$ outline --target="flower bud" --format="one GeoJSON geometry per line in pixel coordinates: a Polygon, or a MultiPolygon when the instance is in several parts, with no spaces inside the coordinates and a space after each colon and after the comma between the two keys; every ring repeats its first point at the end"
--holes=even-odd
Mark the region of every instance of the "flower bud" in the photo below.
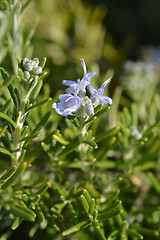
{"type": "Polygon", "coordinates": [[[34,58],[32,63],[33,65],[33,67],[38,67],[39,63],[39,59],[38,58],[34,58]]]}
{"type": "Polygon", "coordinates": [[[28,58],[24,58],[22,64],[24,68],[24,66],[28,61],[29,63],[29,59],[28,58]]]}
{"type": "Polygon", "coordinates": [[[24,66],[25,70],[29,72],[32,71],[33,67],[32,62],[32,60],[30,60],[24,64],[24,66]]]}
{"type": "Polygon", "coordinates": [[[98,106],[99,105],[99,101],[97,97],[93,97],[92,96],[91,101],[94,107],[98,106]]]}
{"type": "Polygon", "coordinates": [[[85,96],[83,99],[85,105],[86,103],[86,105],[90,103],[91,103],[91,101],[88,96],[85,96]]]}
{"type": "Polygon", "coordinates": [[[85,97],[85,91],[81,90],[79,90],[79,95],[81,98],[85,97]]]}
{"type": "Polygon", "coordinates": [[[24,71],[24,77],[27,81],[30,77],[30,73],[28,71],[24,71]]]}
{"type": "Polygon", "coordinates": [[[32,73],[35,75],[37,75],[41,73],[42,73],[42,68],[41,67],[37,67],[35,68],[34,68],[32,73]]]}
{"type": "Polygon", "coordinates": [[[90,116],[94,115],[94,109],[92,103],[90,103],[86,105],[85,108],[85,113],[90,116]]]}

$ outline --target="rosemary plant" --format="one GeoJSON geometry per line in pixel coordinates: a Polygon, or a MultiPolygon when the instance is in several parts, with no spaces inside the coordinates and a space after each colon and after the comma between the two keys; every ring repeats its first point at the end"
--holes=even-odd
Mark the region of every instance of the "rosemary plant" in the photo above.
{"type": "MultiPolygon", "coordinates": [[[[69,80],[63,80],[62,84],[66,86],[65,93],[61,93],[51,97],[50,86],[43,81],[47,74],[45,57],[40,60],[36,57],[29,57],[31,54],[29,45],[34,29],[24,38],[24,32],[20,30],[22,25],[21,20],[22,15],[31,1],[24,1],[16,0],[12,1],[2,0],[0,4],[0,57],[1,65],[0,70],[1,74],[0,79],[0,211],[0,239],[7,240],[18,238],[40,240],[40,239],[71,240],[116,240],[159,239],[160,207],[160,185],[159,181],[160,143],[160,127],[159,120],[160,114],[158,77],[156,77],[149,103],[146,96],[150,88],[150,83],[135,93],[128,83],[127,88],[123,87],[129,74],[124,72],[124,83],[116,88],[112,98],[106,96],[106,85],[111,81],[111,77],[103,82],[99,88],[94,88],[93,80],[95,76],[95,72],[88,73],[84,59],[80,60],[83,70],[83,77],[75,81],[69,80]],[[126,91],[127,98],[122,95],[122,90],[126,91]],[[145,117],[138,107],[145,110],[145,117]],[[144,101],[139,101],[142,93],[144,101]]],[[[129,73],[137,79],[140,73],[129,73]]]]}

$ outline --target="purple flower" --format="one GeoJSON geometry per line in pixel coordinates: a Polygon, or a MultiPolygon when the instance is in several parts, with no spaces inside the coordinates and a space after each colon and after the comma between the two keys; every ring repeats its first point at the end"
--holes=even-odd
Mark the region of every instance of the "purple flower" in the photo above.
{"type": "Polygon", "coordinates": [[[78,89],[78,92],[82,92],[80,93],[85,94],[86,90],[85,91],[86,86],[90,84],[90,80],[96,73],[97,72],[87,73],[87,72],[85,63],[83,59],[81,59],[80,62],[82,65],[84,71],[84,75],[81,81],[79,78],[77,81],[63,80],[62,83],[63,85],[70,86],[66,89],[66,93],[75,92],[76,89],[78,89]]]}
{"type": "Polygon", "coordinates": [[[95,104],[94,108],[95,107],[100,104],[102,103],[103,104],[107,104],[112,105],[112,99],[110,97],[104,96],[103,95],[105,86],[110,82],[112,77],[111,77],[107,80],[106,80],[98,90],[95,89],[89,85],[88,88],[89,86],[89,90],[91,94],[90,99],[95,102],[92,103],[96,103],[95,104]]]}
{"type": "Polygon", "coordinates": [[[90,86],[90,79],[96,74],[95,72],[89,73],[87,73],[86,67],[85,63],[83,59],[81,59],[80,62],[83,68],[84,74],[83,78],[81,80],[77,78],[77,81],[63,80],[63,82],[62,83],[68,87],[66,90],[66,94],[63,94],[59,96],[60,102],[58,103],[53,103],[52,108],[55,108],[56,112],[61,115],[63,116],[70,115],[75,115],[78,117],[86,117],[94,115],[94,108],[100,104],[112,104],[112,99],[106,96],[103,96],[105,86],[111,81],[111,77],[103,83],[101,87],[97,90],[90,86]],[[87,85],[90,92],[90,97],[86,95],[86,87],[87,85]]]}
{"type": "Polygon", "coordinates": [[[59,96],[60,102],[61,103],[53,103],[52,108],[55,108],[56,112],[61,115],[64,116],[68,115],[72,115],[80,106],[81,99],[75,94],[76,95],[67,94],[63,94],[59,96]]]}

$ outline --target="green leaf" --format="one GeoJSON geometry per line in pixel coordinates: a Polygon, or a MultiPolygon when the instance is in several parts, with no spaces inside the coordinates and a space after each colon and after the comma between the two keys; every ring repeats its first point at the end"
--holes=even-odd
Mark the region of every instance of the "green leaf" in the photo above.
{"type": "MultiPolygon", "coordinates": [[[[24,83],[24,73],[22,69],[20,68],[18,68],[18,75],[20,76],[16,76],[18,80],[20,83],[24,83]]],[[[25,84],[26,84],[26,83],[25,82],[25,84]]]]}
{"type": "Polygon", "coordinates": [[[21,134],[21,138],[24,138],[26,135],[28,128],[29,128],[28,125],[26,125],[22,127],[21,134]]]}
{"type": "Polygon", "coordinates": [[[110,161],[105,159],[106,160],[101,161],[97,161],[96,166],[100,168],[114,169],[119,168],[119,164],[117,164],[117,162],[110,161]]]}
{"type": "Polygon", "coordinates": [[[36,215],[33,211],[28,208],[17,203],[16,204],[12,202],[9,205],[9,210],[13,215],[21,218],[27,221],[34,221],[36,216],[36,215]]]}
{"type": "Polygon", "coordinates": [[[51,209],[51,210],[54,214],[58,216],[59,215],[61,214],[63,209],[66,205],[64,202],[62,202],[55,204],[51,209]]]}
{"type": "MultiPolygon", "coordinates": [[[[43,71],[43,72],[39,74],[39,81],[41,78],[42,80],[44,76],[45,77],[47,75],[47,71],[43,71]]],[[[42,83],[42,85],[43,85],[43,84],[42,83]]]]}
{"type": "Polygon", "coordinates": [[[151,182],[153,187],[159,195],[160,193],[160,183],[156,178],[150,171],[148,174],[148,176],[151,182]]]}
{"type": "Polygon", "coordinates": [[[30,99],[36,99],[42,87],[43,83],[43,81],[39,79],[38,80],[38,81],[36,85],[32,91],[30,95],[30,99]]]}
{"type": "Polygon", "coordinates": [[[15,122],[7,115],[4,113],[0,112],[0,118],[7,120],[8,122],[12,124],[15,129],[17,126],[15,122]]]}
{"type": "Polygon", "coordinates": [[[14,13],[15,15],[15,9],[12,9],[14,10],[10,13],[12,14],[6,14],[4,19],[3,20],[3,24],[1,25],[0,32],[0,42],[3,42],[5,39],[7,35],[7,34],[10,30],[13,23],[14,13]]]}
{"type": "Polygon", "coordinates": [[[27,194],[24,193],[22,196],[23,201],[27,202],[29,198],[27,194]]]}
{"type": "Polygon", "coordinates": [[[76,194],[77,190],[77,186],[74,185],[71,189],[68,195],[67,199],[70,199],[71,198],[76,194]]]}
{"type": "Polygon", "coordinates": [[[62,191],[58,185],[57,187],[57,184],[53,182],[52,181],[52,185],[51,183],[53,189],[57,194],[58,195],[60,196],[63,195],[62,191]]]}
{"type": "Polygon", "coordinates": [[[117,138],[116,140],[116,137],[110,137],[105,141],[106,151],[109,149],[113,148],[113,146],[116,142],[117,138]]]}
{"type": "Polygon", "coordinates": [[[3,134],[6,130],[8,127],[9,124],[6,120],[0,128],[0,138],[1,138],[3,134]]]}
{"type": "Polygon", "coordinates": [[[10,152],[6,149],[0,147],[0,152],[2,153],[10,156],[13,157],[12,153],[10,152]]]}
{"type": "Polygon", "coordinates": [[[89,145],[95,149],[99,148],[98,147],[98,146],[94,141],[90,140],[83,140],[83,143],[85,143],[89,145]]]}
{"type": "Polygon", "coordinates": [[[70,144],[65,147],[65,148],[57,155],[62,156],[66,155],[73,151],[79,146],[79,142],[75,142],[77,143],[70,144]]]}
{"type": "Polygon", "coordinates": [[[136,231],[132,229],[128,229],[130,228],[126,229],[126,233],[133,238],[137,239],[138,240],[138,239],[142,240],[143,238],[143,236],[136,231]]]}
{"type": "MultiPolygon", "coordinates": [[[[125,219],[125,221],[122,220],[122,224],[120,225],[121,227],[120,240],[126,240],[127,239],[127,235],[126,231],[128,223],[125,219]]],[[[117,215],[117,217],[118,217],[118,216],[117,215]]]]}
{"type": "Polygon", "coordinates": [[[45,220],[44,214],[43,213],[40,207],[41,206],[38,206],[36,205],[35,209],[37,216],[41,222],[44,222],[45,220]]]}
{"type": "Polygon", "coordinates": [[[131,116],[129,111],[127,107],[124,107],[123,112],[123,120],[124,124],[126,127],[130,127],[131,125],[131,116]]]}
{"type": "Polygon", "coordinates": [[[107,199],[105,203],[104,202],[104,206],[109,206],[113,201],[117,200],[118,197],[120,192],[119,190],[118,190],[114,192],[110,192],[108,196],[107,195],[107,199]]]}
{"type": "Polygon", "coordinates": [[[107,240],[117,240],[119,236],[119,231],[118,230],[114,230],[108,237],[107,240]]]}
{"type": "Polygon", "coordinates": [[[69,120],[70,120],[75,127],[79,128],[79,124],[76,117],[72,116],[69,116],[69,115],[65,117],[69,120]]]}
{"type": "Polygon", "coordinates": [[[5,91],[8,86],[9,88],[9,86],[12,82],[14,79],[13,75],[12,77],[9,77],[5,80],[0,88],[0,96],[4,90],[5,91]]]}
{"type": "Polygon", "coordinates": [[[23,138],[20,139],[20,142],[24,141],[27,142],[25,141],[31,140],[35,138],[40,134],[36,133],[34,134],[32,134],[23,138]]]}
{"type": "Polygon", "coordinates": [[[96,116],[93,116],[91,117],[86,121],[83,123],[83,128],[84,126],[88,128],[97,118],[96,116]]]}
{"type": "Polygon", "coordinates": [[[19,92],[17,88],[14,89],[14,94],[16,102],[16,105],[19,110],[19,108],[21,100],[21,98],[19,92]]]}
{"type": "Polygon", "coordinates": [[[95,116],[98,118],[105,114],[105,113],[109,111],[110,107],[108,107],[110,106],[106,107],[101,110],[94,115],[95,116]]]}
{"type": "Polygon", "coordinates": [[[47,58],[45,57],[41,60],[40,61],[39,66],[43,67],[41,68],[43,69],[46,63],[47,58]]]}
{"type": "Polygon", "coordinates": [[[69,142],[60,136],[55,134],[53,134],[53,138],[55,139],[63,145],[65,145],[65,146],[69,144],[69,142]]]}
{"type": "Polygon", "coordinates": [[[89,213],[92,215],[94,211],[95,205],[95,200],[96,199],[92,198],[89,205],[89,213]]]}
{"type": "Polygon", "coordinates": [[[45,124],[49,118],[51,113],[52,112],[49,112],[45,114],[45,115],[42,119],[37,125],[31,132],[31,136],[32,135],[36,133],[39,132],[39,131],[45,124]]]}
{"type": "Polygon", "coordinates": [[[12,231],[13,230],[17,229],[22,221],[23,220],[19,217],[17,217],[13,223],[11,227],[12,231]]]}
{"type": "Polygon", "coordinates": [[[8,88],[10,94],[12,99],[13,99],[15,106],[16,104],[16,100],[13,87],[11,86],[13,85],[9,85],[8,88]]]}
{"type": "Polygon", "coordinates": [[[95,106],[94,113],[96,114],[97,113],[102,109],[103,105],[104,104],[99,104],[96,108],[95,106]]]}
{"type": "Polygon", "coordinates": [[[43,183],[39,188],[37,192],[36,191],[35,195],[39,195],[42,196],[47,190],[49,186],[49,182],[45,183],[43,183]]]}
{"type": "Polygon", "coordinates": [[[140,233],[141,234],[146,235],[148,238],[148,236],[155,237],[157,238],[159,235],[159,234],[158,230],[149,229],[147,228],[141,227],[135,224],[133,224],[131,225],[132,229],[135,229],[135,231],[140,233]]]}
{"type": "Polygon", "coordinates": [[[101,214],[109,212],[116,209],[120,207],[122,203],[120,200],[118,200],[111,205],[105,208],[99,212],[101,214]]]}
{"type": "Polygon", "coordinates": [[[41,142],[42,149],[46,152],[50,159],[54,158],[53,157],[52,153],[51,153],[50,149],[46,143],[45,142],[41,142]]]}
{"type": "Polygon", "coordinates": [[[9,77],[8,73],[1,67],[0,68],[1,74],[4,80],[4,81],[8,79],[9,77]]]}
{"type": "Polygon", "coordinates": [[[26,10],[27,6],[28,7],[32,0],[30,0],[26,1],[27,2],[23,5],[22,9],[22,11],[23,13],[25,9],[26,10]]]}
{"type": "Polygon", "coordinates": [[[128,128],[125,126],[120,122],[118,124],[120,127],[122,133],[127,137],[131,136],[130,135],[130,131],[129,128],[128,128]]]}
{"type": "Polygon", "coordinates": [[[41,196],[40,195],[36,195],[32,200],[32,202],[36,204],[37,203],[40,201],[41,196]]]}
{"type": "Polygon", "coordinates": [[[7,180],[6,181],[1,187],[2,190],[4,190],[11,186],[17,179],[22,173],[25,169],[27,167],[27,163],[25,162],[21,163],[20,165],[11,177],[7,180]]]}
{"type": "Polygon", "coordinates": [[[133,103],[131,105],[131,111],[132,125],[137,127],[138,125],[138,114],[136,105],[133,103]]]}
{"type": "Polygon", "coordinates": [[[44,100],[43,100],[36,104],[35,104],[27,109],[26,108],[26,112],[30,111],[35,108],[44,104],[47,103],[47,102],[52,100],[52,98],[48,98],[44,100]]]}
{"type": "Polygon", "coordinates": [[[113,217],[118,215],[122,213],[123,211],[120,209],[113,209],[112,211],[108,211],[98,215],[97,219],[101,221],[104,221],[108,219],[109,218],[113,218],[113,217]]]}
{"type": "Polygon", "coordinates": [[[82,192],[82,193],[85,197],[88,203],[89,204],[90,204],[91,198],[91,196],[87,189],[83,189],[82,192]]]}
{"type": "Polygon", "coordinates": [[[95,231],[97,236],[99,240],[106,240],[104,233],[104,231],[105,230],[101,229],[100,225],[96,219],[94,222],[93,221],[95,231]]]}
{"type": "Polygon", "coordinates": [[[147,129],[143,135],[144,139],[146,137],[148,137],[148,135],[152,132],[154,128],[159,127],[160,123],[159,121],[157,122],[151,126],[147,128],[147,129]]]}
{"type": "MultiPolygon", "coordinates": [[[[1,64],[3,60],[6,56],[8,52],[8,46],[6,47],[3,46],[3,49],[0,50],[0,62],[1,64]]],[[[1,44],[0,43],[0,45],[1,45],[1,44]]]]}
{"type": "Polygon", "coordinates": [[[93,217],[96,221],[98,216],[98,211],[96,210],[95,209],[93,213],[93,217]]]}
{"type": "Polygon", "coordinates": [[[0,112],[1,112],[6,114],[10,107],[13,102],[14,101],[10,98],[11,99],[8,99],[6,103],[5,103],[3,107],[1,107],[0,112]]]}
{"type": "Polygon", "coordinates": [[[118,133],[118,132],[120,128],[118,125],[117,127],[115,127],[105,132],[101,133],[96,136],[94,141],[97,143],[109,137],[113,136],[118,133]]]}
{"type": "Polygon", "coordinates": [[[41,144],[39,142],[38,146],[33,150],[35,151],[31,151],[27,154],[29,155],[26,155],[25,160],[26,161],[29,163],[32,163],[30,162],[34,161],[35,158],[39,155],[42,150],[41,144]]]}
{"type": "Polygon", "coordinates": [[[145,162],[139,163],[135,166],[135,170],[139,171],[140,172],[153,169],[156,170],[157,170],[157,163],[155,162],[150,161],[152,162],[145,162]]]}
{"type": "Polygon", "coordinates": [[[86,220],[84,221],[83,221],[75,225],[67,230],[63,232],[62,231],[62,236],[66,236],[72,233],[76,232],[89,226],[90,224],[90,222],[86,220]]]}
{"type": "Polygon", "coordinates": [[[12,167],[6,171],[1,175],[0,180],[5,180],[12,176],[12,175],[15,171],[17,168],[18,167],[14,166],[12,167]]]}
{"type": "Polygon", "coordinates": [[[20,163],[23,159],[26,153],[26,152],[25,148],[21,153],[21,155],[19,157],[18,162],[20,163]]]}
{"type": "Polygon", "coordinates": [[[87,201],[84,195],[81,195],[79,198],[82,206],[84,210],[87,215],[89,214],[89,206],[87,201]]]}

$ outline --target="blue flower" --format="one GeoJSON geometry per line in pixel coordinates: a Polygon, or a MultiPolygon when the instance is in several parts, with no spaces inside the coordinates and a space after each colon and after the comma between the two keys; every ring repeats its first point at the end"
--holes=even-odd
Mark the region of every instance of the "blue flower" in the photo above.
{"type": "Polygon", "coordinates": [[[76,95],[77,93],[77,91],[75,95],[67,94],[63,94],[59,96],[60,102],[61,103],[53,103],[52,108],[55,108],[56,112],[61,115],[63,116],[70,115],[71,115],[76,112],[76,111],[80,106],[81,99],[76,95]]]}
{"type": "Polygon", "coordinates": [[[110,78],[103,83],[101,87],[97,90],[90,86],[90,80],[95,74],[95,72],[89,73],[87,73],[85,62],[82,58],[80,61],[82,65],[84,71],[84,75],[81,81],[79,78],[77,81],[63,80],[63,82],[62,83],[68,87],[66,90],[66,94],[63,94],[59,96],[60,102],[58,103],[53,103],[52,108],[55,108],[56,112],[61,115],[63,116],[70,115],[75,115],[80,118],[82,117],[86,117],[94,115],[94,108],[100,104],[112,104],[112,99],[106,96],[103,96],[105,86],[110,82],[111,78],[110,78]],[[90,97],[86,95],[86,86],[88,86],[90,93],[90,97]]]}
{"type": "Polygon", "coordinates": [[[105,86],[110,82],[112,77],[111,77],[107,80],[106,80],[98,90],[95,89],[89,85],[88,87],[91,94],[90,98],[93,102],[94,106],[95,107],[100,104],[102,103],[103,104],[107,104],[112,105],[112,99],[110,97],[104,96],[103,95],[105,86]]]}
{"type": "Polygon", "coordinates": [[[70,86],[66,89],[66,93],[75,92],[76,89],[78,89],[78,93],[81,93],[78,95],[84,96],[86,92],[85,87],[86,89],[86,86],[90,84],[90,80],[96,73],[97,72],[87,73],[87,72],[85,63],[83,59],[81,59],[80,62],[82,65],[84,71],[84,75],[81,81],[79,78],[77,81],[63,80],[62,83],[63,85],[70,86]]]}

